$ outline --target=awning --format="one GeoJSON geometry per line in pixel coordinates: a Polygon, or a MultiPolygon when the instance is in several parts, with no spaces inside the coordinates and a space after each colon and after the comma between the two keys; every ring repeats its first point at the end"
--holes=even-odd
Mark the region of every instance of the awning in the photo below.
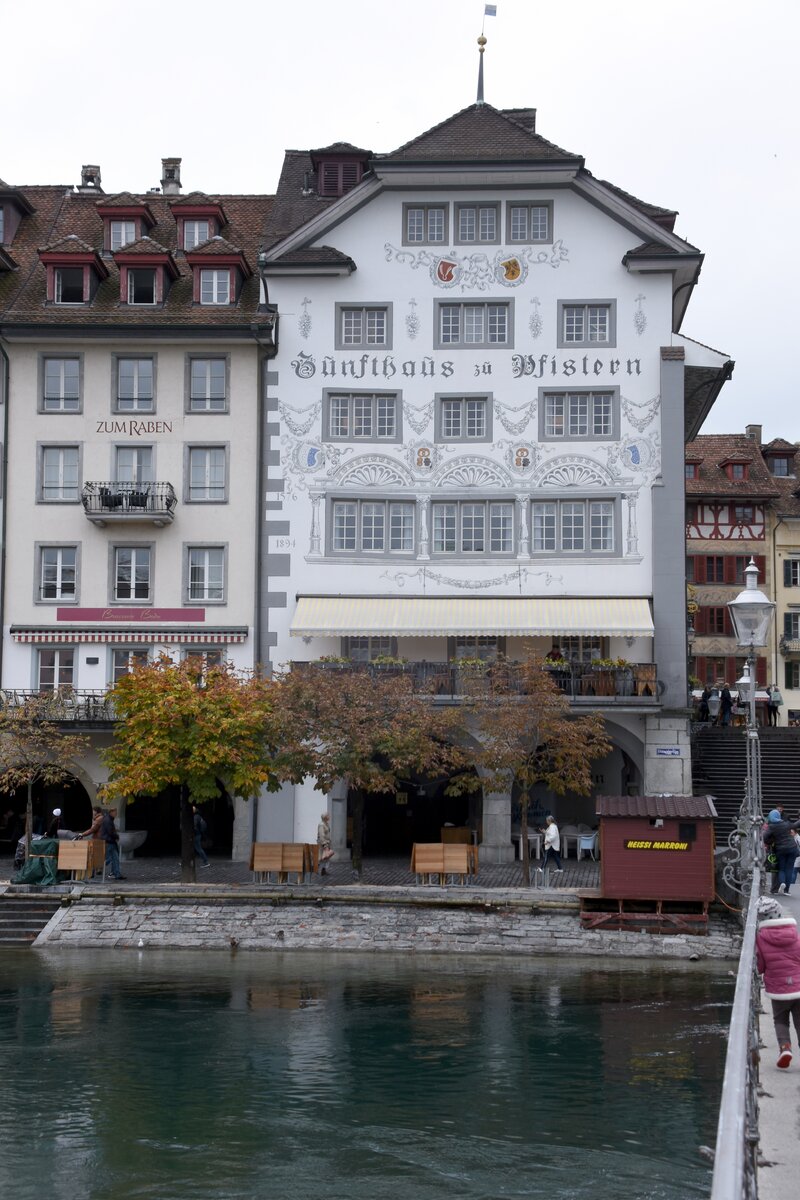
{"type": "Polygon", "coordinates": [[[144,645],[153,644],[214,645],[240,644],[247,640],[248,632],[245,628],[189,630],[146,628],[138,629],[38,628],[11,627],[12,640],[17,643],[70,645],[83,643],[120,645],[127,646],[140,644],[144,645]]]}
{"type": "Polygon", "coordinates": [[[654,629],[649,600],[645,598],[417,597],[322,597],[300,596],[289,631],[295,636],[393,636],[397,637],[444,636],[549,636],[557,635],[654,637],[654,629]]]}

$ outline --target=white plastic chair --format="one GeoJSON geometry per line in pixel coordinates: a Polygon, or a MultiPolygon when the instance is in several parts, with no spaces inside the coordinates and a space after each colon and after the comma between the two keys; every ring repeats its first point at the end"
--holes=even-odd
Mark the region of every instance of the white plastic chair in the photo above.
{"type": "Polygon", "coordinates": [[[588,852],[592,860],[596,860],[596,853],[598,842],[598,832],[594,831],[589,833],[583,833],[579,834],[577,842],[577,852],[576,857],[580,859],[584,851],[588,852]]]}

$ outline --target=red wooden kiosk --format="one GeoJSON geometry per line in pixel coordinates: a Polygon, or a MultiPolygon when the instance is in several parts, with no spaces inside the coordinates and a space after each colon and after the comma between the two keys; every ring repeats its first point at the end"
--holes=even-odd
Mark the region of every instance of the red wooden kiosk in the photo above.
{"type": "Polygon", "coordinates": [[[681,932],[705,933],[707,928],[708,906],[715,896],[714,856],[714,819],[717,815],[712,796],[693,797],[661,794],[652,796],[597,796],[596,810],[600,820],[601,888],[581,890],[581,920],[584,928],[645,929],[658,933],[681,932]]]}

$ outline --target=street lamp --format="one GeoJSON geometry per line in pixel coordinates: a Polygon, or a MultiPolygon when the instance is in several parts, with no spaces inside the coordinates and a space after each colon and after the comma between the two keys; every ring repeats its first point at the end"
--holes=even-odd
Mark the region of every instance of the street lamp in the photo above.
{"type": "Polygon", "coordinates": [[[758,570],[752,558],[745,572],[746,587],[727,605],[739,646],[747,650],[747,659],[742,677],[736,681],[739,696],[747,706],[747,768],[746,789],[737,830],[740,840],[740,860],[746,877],[755,865],[763,861],[764,850],[761,829],[763,824],[760,746],[755,707],[756,679],[756,648],[766,646],[770,627],[776,605],[758,589],[758,570]]]}

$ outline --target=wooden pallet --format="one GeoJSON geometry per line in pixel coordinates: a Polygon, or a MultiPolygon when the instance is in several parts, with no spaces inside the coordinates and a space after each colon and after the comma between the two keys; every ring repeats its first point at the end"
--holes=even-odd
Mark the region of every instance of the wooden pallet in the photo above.
{"type": "Polygon", "coordinates": [[[708,931],[708,901],[675,901],[635,898],[606,898],[600,895],[597,889],[583,889],[578,892],[580,900],[580,917],[582,929],[626,930],[664,935],[677,933],[699,935],[705,935],[708,931]]]}

